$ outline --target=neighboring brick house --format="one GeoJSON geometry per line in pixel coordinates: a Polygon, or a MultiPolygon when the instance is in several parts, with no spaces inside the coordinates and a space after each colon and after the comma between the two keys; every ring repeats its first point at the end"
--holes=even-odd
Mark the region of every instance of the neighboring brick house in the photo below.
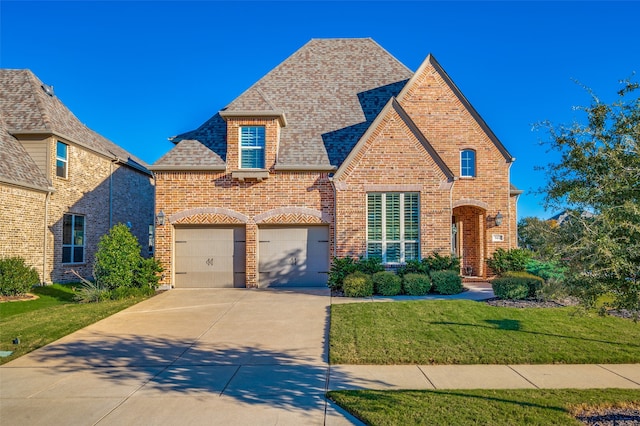
{"type": "Polygon", "coordinates": [[[54,94],[52,87],[45,85],[29,70],[0,69],[0,257],[20,256],[38,271],[43,283],[79,280],[71,272],[72,268],[84,277],[92,277],[93,261],[99,239],[116,223],[127,223],[142,246],[144,255],[148,255],[150,226],[154,224],[153,210],[154,196],[153,177],[143,162],[81,123],[54,94]]]}
{"type": "Polygon", "coordinates": [[[509,182],[509,169],[514,160],[431,54],[414,74],[371,39],[313,39],[197,129],[172,138],[176,146],[151,167],[156,177],[156,211],[166,222],[157,228],[156,255],[166,268],[163,283],[178,287],[251,287],[311,285],[326,285],[331,257],[379,256],[390,267],[435,253],[461,255],[464,275],[486,277],[486,259],[497,248],[516,247],[516,203],[519,192],[509,182]]]}

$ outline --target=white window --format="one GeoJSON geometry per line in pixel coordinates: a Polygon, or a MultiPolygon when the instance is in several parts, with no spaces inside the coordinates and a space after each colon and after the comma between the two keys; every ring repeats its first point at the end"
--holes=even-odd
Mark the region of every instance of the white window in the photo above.
{"type": "Polygon", "coordinates": [[[240,128],[240,169],[264,169],[265,165],[265,126],[245,126],[240,128]]]}
{"type": "Polygon", "coordinates": [[[56,176],[64,178],[67,178],[68,164],[68,145],[58,141],[56,147],[56,176]]]}
{"type": "Polygon", "coordinates": [[[383,263],[402,263],[410,260],[419,259],[419,193],[368,193],[367,198],[367,257],[379,257],[383,263]]]}
{"type": "Polygon", "coordinates": [[[70,214],[63,214],[63,230],[62,253],[62,263],[84,263],[85,243],[85,217],[80,215],[70,214]]]}
{"type": "Polygon", "coordinates": [[[461,163],[460,168],[461,170],[460,175],[463,177],[476,177],[476,155],[475,151],[471,150],[462,150],[461,153],[461,163]]]}

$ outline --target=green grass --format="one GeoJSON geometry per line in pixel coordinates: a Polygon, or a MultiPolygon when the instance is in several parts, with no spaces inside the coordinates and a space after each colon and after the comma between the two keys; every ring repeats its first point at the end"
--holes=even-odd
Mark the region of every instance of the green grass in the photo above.
{"type": "Polygon", "coordinates": [[[65,285],[55,284],[51,286],[33,288],[33,293],[38,295],[39,299],[29,301],[11,302],[0,303],[0,351],[13,351],[12,356],[0,358],[0,365],[45,345],[77,330],[111,315],[144,299],[140,297],[86,304],[75,303],[73,285],[65,285]],[[17,336],[20,340],[20,344],[14,346],[13,341],[17,336]]]}
{"type": "Polygon", "coordinates": [[[483,303],[462,300],[448,301],[437,300],[385,303],[366,303],[331,305],[330,362],[334,364],[487,364],[604,363],[640,363],[640,323],[614,317],[601,317],[594,314],[576,314],[575,308],[531,308],[521,309],[489,306],[483,303]]]}
{"type": "Polygon", "coordinates": [[[327,396],[369,425],[490,425],[494,426],[533,425],[581,425],[572,415],[574,408],[582,406],[640,406],[640,390],[606,389],[577,390],[572,389],[521,389],[515,390],[381,391],[330,391],[327,396]]]}

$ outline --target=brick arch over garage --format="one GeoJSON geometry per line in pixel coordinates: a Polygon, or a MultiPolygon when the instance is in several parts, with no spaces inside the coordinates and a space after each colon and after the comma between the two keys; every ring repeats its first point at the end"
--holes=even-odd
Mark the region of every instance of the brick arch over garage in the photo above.
{"type": "Polygon", "coordinates": [[[219,208],[207,207],[205,208],[195,208],[182,211],[174,214],[169,217],[169,222],[173,225],[204,224],[246,224],[249,218],[245,215],[227,208],[219,208]]]}
{"type": "Polygon", "coordinates": [[[273,209],[255,216],[254,220],[256,224],[330,224],[332,219],[329,215],[318,210],[302,207],[285,207],[281,208],[273,209]]]}

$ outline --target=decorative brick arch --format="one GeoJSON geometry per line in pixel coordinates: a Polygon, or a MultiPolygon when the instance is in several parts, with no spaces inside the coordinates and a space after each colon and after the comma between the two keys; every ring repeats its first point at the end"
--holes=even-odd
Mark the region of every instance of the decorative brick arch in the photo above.
{"type": "Polygon", "coordinates": [[[461,199],[453,203],[452,208],[460,207],[465,206],[472,206],[480,208],[486,211],[489,209],[489,205],[486,203],[478,200],[470,199],[461,199]]]}
{"type": "Polygon", "coordinates": [[[304,207],[285,207],[281,208],[273,209],[255,216],[254,220],[256,224],[275,224],[279,223],[296,224],[329,224],[331,221],[331,217],[327,214],[317,210],[304,207]]]}
{"type": "Polygon", "coordinates": [[[204,207],[202,208],[196,208],[185,210],[170,216],[169,221],[172,225],[179,224],[246,224],[248,220],[247,216],[232,210],[225,208],[218,208],[204,207]]]}

